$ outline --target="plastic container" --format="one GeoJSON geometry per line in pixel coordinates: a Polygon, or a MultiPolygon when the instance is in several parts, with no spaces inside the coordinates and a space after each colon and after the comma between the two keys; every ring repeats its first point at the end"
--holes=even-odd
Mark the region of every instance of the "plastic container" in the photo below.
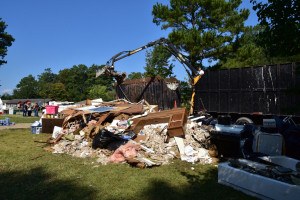
{"type": "Polygon", "coordinates": [[[60,106],[49,105],[47,106],[46,107],[46,114],[58,114],[58,107],[60,106]]]}
{"type": "Polygon", "coordinates": [[[40,134],[40,133],[42,129],[42,127],[40,126],[31,126],[31,132],[34,134],[40,134]]]}
{"type": "Polygon", "coordinates": [[[31,132],[34,134],[39,134],[41,131],[41,127],[42,129],[40,122],[39,121],[35,121],[31,126],[31,132]]]}
{"type": "Polygon", "coordinates": [[[12,115],[14,114],[14,108],[9,108],[9,114],[12,115]]]}

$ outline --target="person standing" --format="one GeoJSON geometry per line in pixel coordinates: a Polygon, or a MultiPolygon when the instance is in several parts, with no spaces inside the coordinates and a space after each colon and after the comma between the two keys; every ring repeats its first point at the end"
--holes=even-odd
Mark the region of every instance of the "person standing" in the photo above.
{"type": "Polygon", "coordinates": [[[36,102],[34,105],[34,116],[38,117],[38,114],[39,106],[36,102]]]}
{"type": "Polygon", "coordinates": [[[28,106],[28,116],[31,116],[32,110],[31,104],[29,102],[27,106],[28,106]]]}
{"type": "Polygon", "coordinates": [[[27,116],[27,111],[28,109],[27,102],[24,102],[23,105],[23,116],[27,116]]]}

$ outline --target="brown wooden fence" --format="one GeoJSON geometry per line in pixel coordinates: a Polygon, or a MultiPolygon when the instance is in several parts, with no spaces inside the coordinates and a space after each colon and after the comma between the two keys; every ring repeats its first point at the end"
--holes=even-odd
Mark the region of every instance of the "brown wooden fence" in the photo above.
{"type": "Polygon", "coordinates": [[[176,105],[180,106],[181,101],[180,100],[180,94],[178,90],[172,90],[167,87],[166,83],[171,82],[178,82],[175,78],[169,79],[163,79],[159,77],[154,77],[152,78],[148,78],[128,80],[124,81],[121,85],[116,87],[117,94],[118,98],[123,98],[128,100],[132,102],[138,102],[143,99],[147,101],[150,105],[158,105],[159,109],[165,110],[166,109],[172,109],[176,101],[176,105]]]}

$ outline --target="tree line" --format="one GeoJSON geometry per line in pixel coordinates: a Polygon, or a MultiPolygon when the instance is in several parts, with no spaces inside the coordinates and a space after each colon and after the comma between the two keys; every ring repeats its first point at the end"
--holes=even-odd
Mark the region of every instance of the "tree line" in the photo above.
{"type": "Polygon", "coordinates": [[[93,66],[88,67],[82,64],[78,65],[75,65],[70,68],[68,68],[61,70],[56,74],[52,72],[51,68],[46,68],[43,73],[37,75],[37,78],[32,75],[31,74],[21,79],[14,90],[12,94],[6,93],[2,95],[2,99],[23,98],[49,98],[54,100],[67,101],[75,101],[75,102],[83,100],[90,98],[90,99],[101,98],[106,101],[114,99],[114,95],[113,78],[106,76],[99,78],[95,78],[95,71],[104,66],[91,65],[93,66]]]}

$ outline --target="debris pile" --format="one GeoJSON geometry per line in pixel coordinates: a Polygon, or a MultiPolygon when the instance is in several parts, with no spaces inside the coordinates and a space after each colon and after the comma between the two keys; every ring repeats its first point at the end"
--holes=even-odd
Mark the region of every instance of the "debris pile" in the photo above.
{"type": "Polygon", "coordinates": [[[96,157],[98,163],[104,164],[111,163],[128,163],[134,166],[143,167],[157,166],[167,164],[171,161],[176,158],[193,163],[212,163],[213,160],[209,154],[209,135],[208,131],[198,124],[187,120],[187,111],[182,108],[177,108],[172,110],[158,111],[156,106],[150,105],[144,101],[134,104],[121,99],[117,101],[100,103],[98,106],[89,106],[70,108],[59,113],[65,117],[62,127],[55,127],[52,135],[53,153],[65,153],[77,157],[96,157]]]}

